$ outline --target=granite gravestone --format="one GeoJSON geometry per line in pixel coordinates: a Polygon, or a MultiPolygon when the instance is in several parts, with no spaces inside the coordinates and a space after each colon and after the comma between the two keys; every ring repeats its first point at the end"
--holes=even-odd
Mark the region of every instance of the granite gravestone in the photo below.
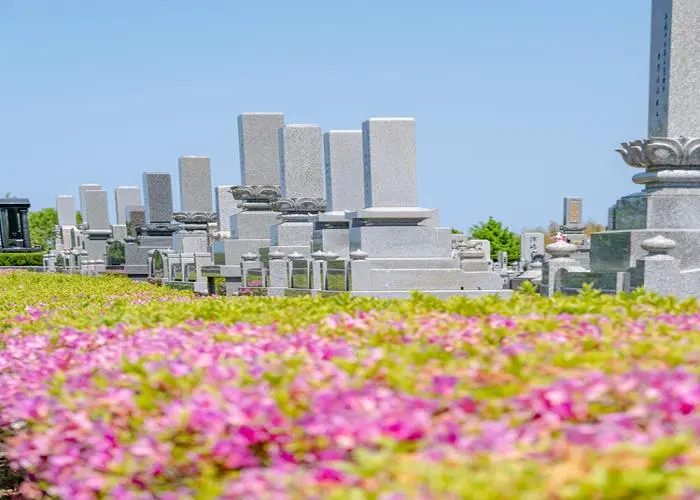
{"type": "Polygon", "coordinates": [[[526,232],[521,235],[520,244],[520,261],[522,267],[528,267],[537,256],[543,257],[545,253],[545,236],[543,233],[535,232],[526,232]]]}
{"type": "Polygon", "coordinates": [[[84,233],[85,237],[83,241],[84,248],[87,252],[87,258],[84,263],[90,265],[93,272],[103,272],[107,257],[107,241],[112,235],[109,218],[107,190],[102,189],[100,190],[85,190],[83,193],[87,210],[83,213],[84,219],[87,224],[87,229],[84,233]]]}
{"type": "Polygon", "coordinates": [[[85,190],[83,194],[85,199],[86,206],[86,210],[83,215],[89,230],[110,230],[109,216],[107,198],[107,192],[104,190],[85,190]]]}
{"type": "Polygon", "coordinates": [[[115,206],[117,225],[125,225],[127,222],[126,208],[130,206],[138,206],[142,204],[141,189],[137,186],[117,186],[115,189],[115,206]]]}
{"type": "Polygon", "coordinates": [[[103,189],[101,185],[97,184],[83,184],[79,186],[79,194],[80,210],[83,217],[87,209],[87,206],[85,196],[85,192],[89,190],[99,190],[103,189]]]}
{"type": "Polygon", "coordinates": [[[304,125],[292,124],[279,128],[280,174],[282,196],[289,198],[324,198],[324,161],[322,135],[321,127],[317,125],[304,125]]]}
{"type": "Polygon", "coordinates": [[[315,222],[313,237],[313,252],[330,252],[344,258],[349,257],[349,221],[345,216],[345,212],[359,209],[364,207],[364,196],[362,134],[362,130],[333,130],[324,134],[325,168],[325,188],[327,212],[318,215],[315,222]]]}
{"type": "Polygon", "coordinates": [[[652,7],[648,123],[648,137],[700,137],[700,113],[698,113],[700,81],[700,51],[698,47],[698,22],[700,22],[700,3],[696,0],[653,0],[652,7]]]}
{"type": "Polygon", "coordinates": [[[363,143],[365,202],[368,207],[345,214],[351,220],[350,235],[350,290],[353,295],[367,295],[383,297],[408,297],[412,291],[419,290],[440,296],[459,295],[478,295],[486,293],[509,294],[503,288],[503,279],[489,270],[482,251],[470,250],[464,252],[465,259],[474,257],[479,261],[477,266],[465,265],[452,255],[452,236],[450,228],[438,227],[439,215],[437,210],[417,207],[415,120],[408,118],[373,118],[363,123],[363,143]],[[421,225],[428,219],[434,219],[435,225],[421,225]]]}
{"type": "Polygon", "coordinates": [[[220,230],[225,231],[227,221],[231,238],[213,242],[212,247],[214,262],[217,267],[213,274],[226,279],[226,294],[236,294],[242,279],[241,264],[243,255],[252,254],[257,255],[260,249],[270,246],[270,227],[277,222],[277,215],[271,208],[271,203],[280,197],[279,144],[278,131],[284,124],[283,113],[244,113],[238,116],[238,126],[241,174],[241,186],[231,186],[229,193],[237,207],[229,217],[219,215],[220,230]]]}
{"type": "Polygon", "coordinates": [[[58,226],[72,226],[76,225],[76,210],[74,198],[70,195],[59,195],[56,199],[56,208],[58,216],[58,226]]]}
{"type": "Polygon", "coordinates": [[[414,118],[373,118],[364,122],[362,127],[363,135],[365,197],[365,207],[414,207],[418,206],[417,197],[416,151],[416,123],[414,118]]]}
{"type": "Polygon", "coordinates": [[[146,219],[148,224],[165,223],[169,223],[172,221],[173,209],[172,186],[171,177],[169,173],[152,173],[143,173],[144,202],[146,210],[146,219]]]}
{"type": "Polygon", "coordinates": [[[564,216],[563,227],[577,227],[583,225],[582,216],[582,206],[583,202],[582,198],[574,198],[568,197],[564,199],[564,216]]]}
{"type": "Polygon", "coordinates": [[[323,141],[320,126],[295,124],[283,126],[279,131],[281,192],[283,197],[272,205],[280,212],[280,223],[272,226],[270,232],[271,252],[282,252],[286,254],[298,253],[305,257],[310,256],[314,225],[314,215],[325,210],[325,195],[323,141]]]}
{"type": "Polygon", "coordinates": [[[327,209],[330,212],[359,209],[364,207],[364,193],[363,174],[364,176],[362,130],[332,130],[324,134],[325,166],[325,173],[327,209]]]}
{"type": "Polygon", "coordinates": [[[204,212],[208,213],[212,212],[212,188],[211,163],[209,157],[197,156],[186,156],[180,158],[178,163],[179,169],[181,212],[204,212]]]}
{"type": "Polygon", "coordinates": [[[282,113],[244,113],[238,116],[239,148],[241,171],[241,185],[280,185],[278,137],[278,131],[284,124],[284,117],[282,113]]]}

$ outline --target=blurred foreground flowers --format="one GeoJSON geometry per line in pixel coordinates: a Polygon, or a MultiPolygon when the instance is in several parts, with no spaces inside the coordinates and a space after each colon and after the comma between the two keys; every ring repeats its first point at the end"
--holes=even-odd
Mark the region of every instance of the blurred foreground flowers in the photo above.
{"type": "Polygon", "coordinates": [[[511,498],[697,498],[700,493],[700,335],[700,312],[695,302],[650,296],[608,297],[588,292],[583,297],[546,299],[524,294],[505,301],[493,299],[440,301],[419,295],[408,301],[338,298],[317,299],[203,298],[114,278],[87,278],[14,273],[0,277],[0,326],[0,430],[8,460],[25,478],[20,490],[25,497],[148,499],[205,498],[373,498],[382,499],[511,498]]]}

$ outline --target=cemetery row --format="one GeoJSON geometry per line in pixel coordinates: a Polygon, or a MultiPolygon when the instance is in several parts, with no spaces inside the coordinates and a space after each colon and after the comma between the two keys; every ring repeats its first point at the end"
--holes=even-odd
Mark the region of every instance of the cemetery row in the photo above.
{"type": "MultiPolygon", "coordinates": [[[[700,297],[700,96],[700,51],[684,49],[696,46],[695,26],[700,26],[700,2],[687,0],[654,0],[652,12],[650,68],[649,138],[623,143],[619,151],[627,165],[645,170],[632,178],[644,190],[619,199],[609,210],[608,231],[592,235],[589,245],[581,230],[581,199],[565,199],[565,217],[557,241],[545,247],[541,234],[522,235],[521,261],[512,269],[505,254],[492,263],[489,241],[453,237],[449,228],[441,227],[438,209],[418,207],[416,165],[416,122],[410,118],[372,118],[362,123],[362,129],[322,131],[318,125],[287,124],[282,113],[244,113],[238,117],[242,185],[215,187],[216,211],[212,202],[211,166],[208,158],[189,156],[179,159],[181,212],[174,213],[170,173],[143,173],[142,187],[116,188],[117,224],[109,223],[106,191],[96,184],[80,185],[80,206],[86,221],[76,227],[74,200],[68,196],[57,197],[59,246],[45,257],[46,270],[102,274],[113,257],[123,261],[124,273],[135,279],[149,279],[206,293],[281,295],[349,293],[356,296],[406,297],[415,289],[439,296],[507,295],[526,281],[535,284],[542,294],[579,293],[586,283],[607,294],[644,288],[661,293],[700,297]],[[672,46],[681,52],[671,57],[672,46]]],[[[26,200],[0,200],[0,238],[2,248],[28,247],[26,200]]]]}
{"type": "MultiPolygon", "coordinates": [[[[242,289],[272,295],[350,292],[355,295],[406,296],[414,289],[441,295],[507,294],[517,276],[539,282],[545,251],[542,233],[523,234],[521,261],[511,270],[505,253],[493,264],[488,240],[464,241],[464,236],[453,236],[449,228],[440,227],[438,210],[418,207],[415,161],[415,120],[396,118],[367,120],[362,129],[322,132],[319,126],[285,124],[283,115],[274,113],[245,113],[238,118],[242,185],[215,187],[216,213],[212,201],[211,167],[209,158],[189,156],[179,159],[180,211],[174,213],[171,174],[144,172],[142,198],[140,186],[122,186],[115,188],[116,224],[109,223],[106,191],[96,184],[80,185],[80,207],[86,221],[77,227],[74,222],[75,204],[71,196],[58,196],[58,250],[46,256],[46,267],[53,271],[101,273],[121,262],[125,273],[135,279],[145,278],[193,288],[203,294],[218,290],[235,295],[242,289]]],[[[562,238],[575,239],[577,254],[585,263],[588,248],[582,233],[580,199],[566,200],[566,217],[562,238]]]]}
{"type": "Polygon", "coordinates": [[[108,276],[98,279],[57,274],[12,272],[0,276],[0,355],[0,489],[20,490],[24,498],[209,498],[697,498],[700,486],[698,445],[700,386],[697,370],[700,317],[697,300],[680,301],[636,292],[630,297],[588,293],[581,297],[545,298],[517,291],[506,299],[454,297],[443,302],[424,295],[398,301],[365,297],[296,297],[270,304],[269,299],[208,297],[108,276]],[[13,469],[2,468],[5,458],[13,469]]]}

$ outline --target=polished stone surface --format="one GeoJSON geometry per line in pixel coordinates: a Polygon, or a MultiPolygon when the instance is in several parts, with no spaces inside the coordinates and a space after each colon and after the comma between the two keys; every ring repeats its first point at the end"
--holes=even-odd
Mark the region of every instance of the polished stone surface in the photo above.
{"type": "Polygon", "coordinates": [[[79,209],[84,218],[85,211],[86,213],[87,207],[85,197],[85,192],[89,190],[99,190],[103,189],[101,185],[97,184],[81,184],[79,187],[79,203],[80,201],[79,209]]]}
{"type": "Polygon", "coordinates": [[[106,230],[110,229],[109,213],[108,209],[107,192],[104,190],[87,190],[83,192],[87,209],[82,215],[90,230],[106,230]]]}
{"type": "Polygon", "coordinates": [[[418,207],[416,161],[416,121],[412,118],[373,118],[363,122],[364,179],[365,183],[365,207],[418,207]]]}
{"type": "Polygon", "coordinates": [[[364,176],[362,130],[332,130],[324,134],[325,168],[325,174],[327,210],[332,211],[338,211],[364,208],[364,176]]]}
{"type": "Polygon", "coordinates": [[[451,253],[450,241],[452,236],[449,228],[438,228],[426,226],[355,226],[354,220],[350,230],[350,251],[361,249],[369,254],[369,258],[379,258],[424,257],[429,258],[450,257],[451,253]]]}
{"type": "Polygon", "coordinates": [[[60,195],[56,197],[56,208],[58,216],[58,224],[61,226],[71,226],[76,225],[76,210],[75,201],[72,195],[60,195]]]}
{"type": "Polygon", "coordinates": [[[180,195],[180,212],[213,212],[212,195],[212,184],[211,163],[210,158],[203,156],[185,156],[178,159],[178,164],[180,195]]]}
{"type": "Polygon", "coordinates": [[[282,197],[289,198],[325,198],[324,163],[322,134],[321,127],[316,125],[291,124],[279,129],[280,167],[280,178],[282,197]]]}
{"type": "Polygon", "coordinates": [[[230,224],[231,238],[236,239],[270,239],[270,230],[272,226],[278,223],[278,214],[271,211],[246,211],[248,210],[237,213],[230,217],[230,224]]]}
{"type": "Polygon", "coordinates": [[[280,185],[280,180],[278,135],[278,131],[284,124],[284,115],[280,113],[242,113],[238,118],[239,149],[241,170],[241,185],[280,185]]]}
{"type": "Polygon", "coordinates": [[[143,176],[144,200],[146,211],[146,219],[147,223],[167,223],[172,221],[173,208],[172,182],[170,173],[145,172],[143,176]]]}
{"type": "Polygon", "coordinates": [[[697,110],[700,106],[700,52],[698,42],[698,26],[700,26],[700,3],[696,0],[652,0],[652,19],[649,85],[649,113],[648,136],[653,137],[700,137],[700,114],[697,110]]]}

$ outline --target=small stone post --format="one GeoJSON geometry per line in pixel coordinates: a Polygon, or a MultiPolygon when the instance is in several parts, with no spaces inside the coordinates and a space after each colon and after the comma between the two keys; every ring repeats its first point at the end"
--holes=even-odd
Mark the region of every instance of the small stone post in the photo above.
{"type": "Polygon", "coordinates": [[[559,289],[558,277],[559,271],[564,268],[578,265],[577,261],[570,256],[578,249],[575,245],[568,243],[565,240],[561,239],[551,244],[546,246],[546,252],[550,254],[552,258],[543,264],[542,283],[540,289],[541,293],[546,296],[551,297],[559,289]]]}

